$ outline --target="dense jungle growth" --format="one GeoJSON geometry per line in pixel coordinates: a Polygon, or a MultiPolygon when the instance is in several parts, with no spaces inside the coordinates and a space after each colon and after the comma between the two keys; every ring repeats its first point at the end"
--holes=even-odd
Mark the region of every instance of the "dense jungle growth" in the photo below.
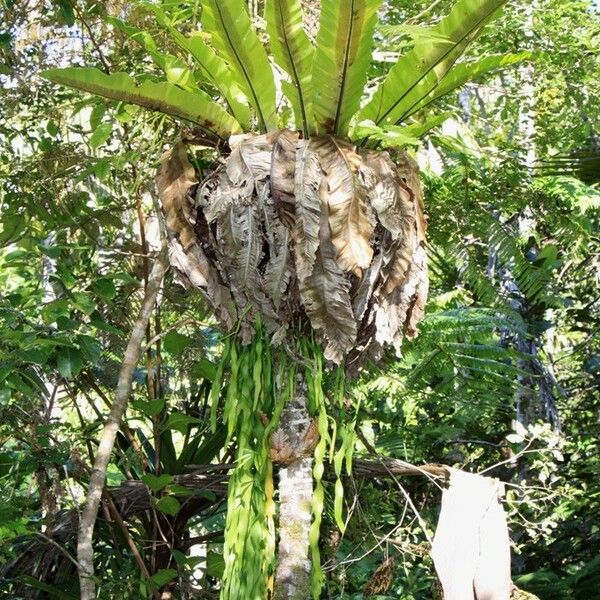
{"type": "Polygon", "coordinates": [[[0,0],[0,598],[293,600],[395,598],[410,600],[592,600],[600,595],[600,11],[596,0],[0,0]]]}

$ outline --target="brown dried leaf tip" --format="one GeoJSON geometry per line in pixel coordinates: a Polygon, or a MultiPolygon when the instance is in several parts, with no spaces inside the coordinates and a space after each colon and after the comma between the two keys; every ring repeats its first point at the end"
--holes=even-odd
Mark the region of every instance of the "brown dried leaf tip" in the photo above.
{"type": "Polygon", "coordinates": [[[427,256],[425,250],[426,220],[423,209],[423,196],[416,163],[403,152],[393,158],[386,152],[363,151],[345,141],[328,136],[302,140],[296,132],[285,130],[257,136],[248,134],[230,138],[231,153],[191,194],[197,179],[181,142],[163,157],[156,179],[170,237],[170,260],[187,284],[200,290],[211,304],[223,328],[229,330],[239,319],[242,339],[250,339],[257,315],[279,342],[308,322],[324,345],[326,358],[338,364],[345,360],[355,369],[366,358],[379,359],[385,347],[392,346],[399,352],[403,337],[414,337],[423,314],[428,290],[427,256]]]}
{"type": "Polygon", "coordinates": [[[387,557],[377,568],[370,579],[365,586],[363,592],[364,597],[371,597],[387,593],[392,583],[395,565],[395,557],[387,557]]]}

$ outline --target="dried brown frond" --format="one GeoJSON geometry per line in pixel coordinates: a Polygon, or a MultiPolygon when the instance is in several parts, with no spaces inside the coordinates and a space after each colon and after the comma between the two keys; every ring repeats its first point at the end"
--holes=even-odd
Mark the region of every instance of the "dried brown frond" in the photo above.
{"type": "Polygon", "coordinates": [[[360,151],[348,142],[328,136],[306,140],[287,130],[261,135],[240,135],[230,139],[231,153],[191,196],[196,178],[181,142],[163,158],[156,180],[169,228],[171,261],[187,282],[207,296],[225,330],[229,330],[239,318],[242,339],[249,339],[258,314],[278,344],[308,322],[323,342],[326,358],[339,364],[346,358],[354,370],[367,357],[377,359],[388,345],[399,351],[403,338],[416,336],[418,322],[422,319],[428,290],[427,259],[425,248],[426,221],[423,210],[423,196],[415,162],[403,153],[393,160],[388,153],[360,151]]]}

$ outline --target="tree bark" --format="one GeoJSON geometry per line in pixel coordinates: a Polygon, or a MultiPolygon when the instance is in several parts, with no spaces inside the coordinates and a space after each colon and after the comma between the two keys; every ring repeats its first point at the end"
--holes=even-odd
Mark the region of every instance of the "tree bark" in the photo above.
{"type": "Polygon", "coordinates": [[[167,247],[163,247],[154,264],[138,316],[132,330],[119,375],[115,399],[103,430],[89,483],[86,504],[80,519],[77,550],[79,566],[80,594],[81,600],[93,600],[95,596],[95,588],[93,558],[93,533],[98,510],[101,500],[106,478],[106,472],[115,441],[131,390],[134,373],[142,352],[142,345],[146,332],[146,328],[154,307],[168,263],[167,247]]]}
{"type": "Polygon", "coordinates": [[[311,561],[309,555],[309,535],[312,518],[312,497],[313,491],[312,456],[302,456],[311,452],[313,444],[310,440],[311,422],[307,407],[306,388],[303,379],[299,378],[296,394],[294,398],[282,412],[279,428],[275,435],[281,440],[285,440],[285,445],[290,448],[295,460],[286,466],[279,469],[279,535],[278,558],[275,581],[274,600],[308,600],[310,593],[311,561]]]}

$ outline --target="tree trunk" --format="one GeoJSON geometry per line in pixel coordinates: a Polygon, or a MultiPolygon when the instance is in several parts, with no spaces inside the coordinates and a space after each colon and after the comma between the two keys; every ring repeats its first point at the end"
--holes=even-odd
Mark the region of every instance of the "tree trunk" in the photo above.
{"type": "Polygon", "coordinates": [[[279,450],[286,449],[292,461],[279,469],[279,533],[278,562],[276,571],[274,595],[274,600],[308,600],[310,593],[311,562],[309,555],[309,535],[312,518],[312,497],[313,491],[312,456],[305,456],[312,452],[314,439],[310,440],[312,427],[307,407],[306,386],[303,380],[299,378],[296,394],[294,398],[282,412],[279,428],[274,435],[275,443],[280,445],[279,450]]]}

